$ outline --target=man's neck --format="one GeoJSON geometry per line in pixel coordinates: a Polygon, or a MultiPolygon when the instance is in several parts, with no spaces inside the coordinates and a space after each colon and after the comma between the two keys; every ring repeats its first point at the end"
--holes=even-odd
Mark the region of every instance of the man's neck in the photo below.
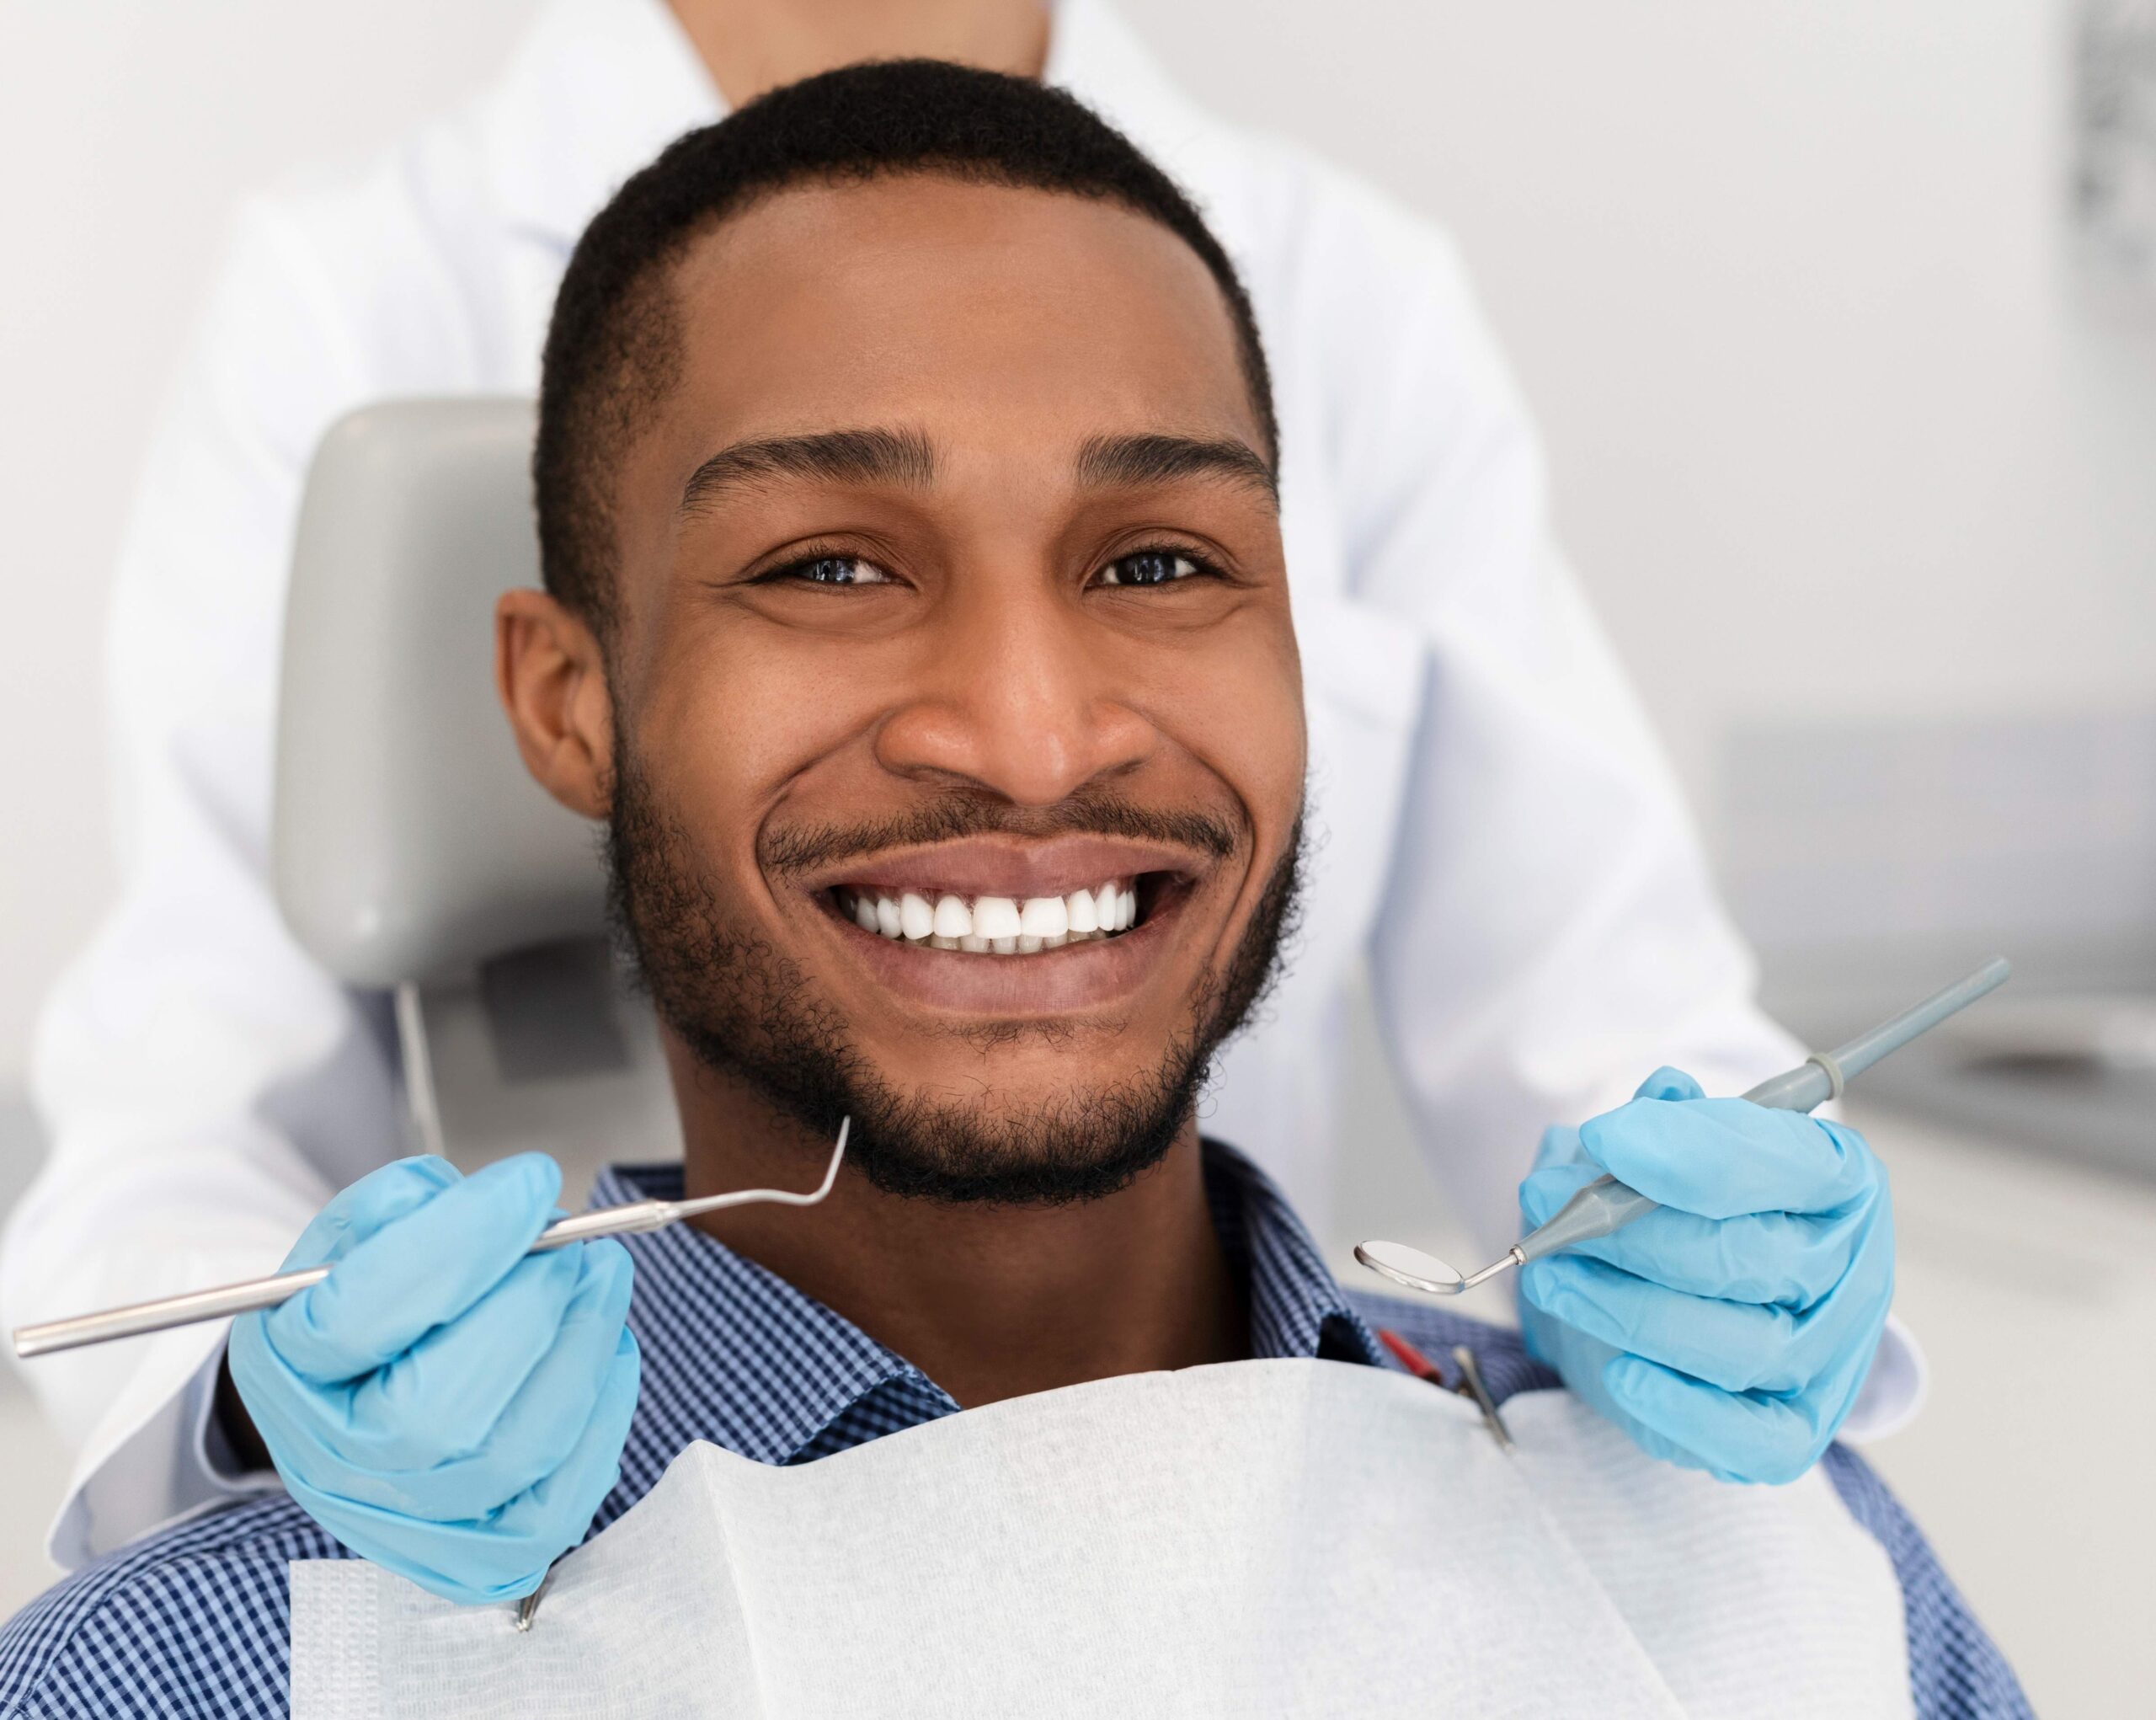
{"type": "Polygon", "coordinates": [[[912,57],[942,59],[1030,77],[1040,76],[1045,62],[1050,20],[1044,0],[912,0],[895,6],[888,0],[669,0],[670,7],[729,108],[737,108],[771,89],[835,67],[866,61],[912,57]]]}
{"type": "MultiPolygon", "coordinates": [[[[1248,1310],[1211,1221],[1195,1124],[1189,1124],[1160,1163],[1106,1199],[1053,1207],[945,1204],[883,1194],[858,1173],[843,1171],[829,1198],[809,1210],[768,1205],[730,1210],[697,1221],[707,1232],[809,1295],[916,1366],[965,1408],[1118,1375],[1240,1359],[1249,1352],[1248,1310]]],[[[686,1055],[673,1046],[686,1149],[686,1192],[691,1197],[746,1186],[808,1186],[829,1144],[811,1141],[726,1077],[683,1065],[686,1055]]]]}

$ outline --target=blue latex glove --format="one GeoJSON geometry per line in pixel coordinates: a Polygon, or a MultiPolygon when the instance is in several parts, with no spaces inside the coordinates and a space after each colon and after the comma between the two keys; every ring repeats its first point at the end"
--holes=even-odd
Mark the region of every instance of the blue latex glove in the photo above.
{"type": "Polygon", "coordinates": [[[1822,1455],[1859,1397],[1892,1300],[1893,1246],[1890,1196],[1884,1169],[1858,1133],[1844,1125],[1732,1098],[1708,1099],[1689,1075],[1664,1067],[1646,1080],[1632,1102],[1574,1129],[1550,1129],[1519,1196],[1528,1228],[1549,1220],[1578,1188],[1606,1171],[1663,1205],[1610,1236],[1529,1263],[1519,1274],[1523,1329],[1530,1352],[1558,1370],[1573,1391],[1652,1455],[1732,1481],[1786,1483],[1804,1473],[1822,1455]]]}
{"type": "Polygon", "coordinates": [[[544,1155],[526,1153],[464,1178],[440,1157],[408,1158],[375,1172],[339,1194],[308,1226],[284,1263],[287,1270],[332,1262],[329,1278],[275,1308],[235,1321],[227,1358],[233,1382],[292,1497],[344,1546],[438,1594],[467,1605],[517,1598],[536,1588],[552,1560],[580,1541],[615,1479],[638,1386],[638,1349],[625,1325],[633,1270],[626,1250],[607,1239],[525,1257],[529,1245],[554,1215],[561,1173],[544,1155]]]}

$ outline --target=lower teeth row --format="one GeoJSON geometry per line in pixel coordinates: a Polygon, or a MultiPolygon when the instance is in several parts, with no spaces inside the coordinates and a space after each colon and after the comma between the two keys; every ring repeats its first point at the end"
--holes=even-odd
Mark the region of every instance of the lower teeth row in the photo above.
{"type": "Polygon", "coordinates": [[[970,905],[963,898],[947,894],[933,900],[915,893],[876,896],[841,889],[836,895],[839,908],[862,929],[895,941],[975,953],[1022,954],[1118,936],[1137,922],[1137,907],[1134,883],[1118,880],[1095,892],[1076,892],[1068,897],[1030,900],[1022,905],[1008,899],[985,898],[970,905]],[[972,930],[977,916],[994,921],[998,935],[983,936],[972,930]]]}

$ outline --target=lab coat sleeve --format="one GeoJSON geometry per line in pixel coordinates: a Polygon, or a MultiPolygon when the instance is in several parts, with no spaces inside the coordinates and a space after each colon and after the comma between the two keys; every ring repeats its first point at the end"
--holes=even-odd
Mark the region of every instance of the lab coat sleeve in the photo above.
{"type": "MultiPolygon", "coordinates": [[[[1754,961],[1723,910],[1674,777],[1552,531],[1542,455],[1519,395],[1448,242],[1364,189],[1320,171],[1304,252],[1330,259],[1322,327],[1301,331],[1300,350],[1321,355],[1344,503],[1352,597],[1420,635],[1427,668],[1392,864],[1369,957],[1380,1027],[1431,1168],[1492,1258],[1518,1235],[1517,1189],[1547,1124],[1577,1122],[1621,1102],[1658,1065],[1683,1066],[1711,1091],[1737,1092],[1801,1059],[1802,1048],[1756,1007],[1754,961]]],[[[1896,1327],[1853,1429],[1906,1421],[1921,1384],[1921,1365],[1896,1327]]]]}
{"type": "MultiPolygon", "coordinates": [[[[117,904],[46,1002],[33,1050],[33,1090],[51,1140],[51,1155],[0,1245],[0,1313],[13,1325],[274,1270],[292,1239],[336,1186],[402,1151],[392,1077],[378,1022],[296,946],[280,920],[266,875],[277,654],[290,541],[305,463],[322,429],[368,386],[304,247],[271,209],[243,216],[194,346],[168,401],[125,531],[108,627],[108,708],[120,884],[117,904]]],[[[40,1359],[24,1367],[30,1385],[79,1457],[51,1548],[71,1566],[250,1482],[228,1480],[208,1458],[205,1429],[224,1329],[205,1326],[40,1359]]]]}

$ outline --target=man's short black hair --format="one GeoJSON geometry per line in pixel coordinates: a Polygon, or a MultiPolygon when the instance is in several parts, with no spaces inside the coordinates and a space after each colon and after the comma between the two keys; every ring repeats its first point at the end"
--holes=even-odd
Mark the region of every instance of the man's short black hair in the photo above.
{"type": "Polygon", "coordinates": [[[1230,309],[1268,463],[1277,464],[1278,441],[1267,370],[1250,302],[1229,259],[1187,197],[1128,140],[1067,93],[1021,78],[929,60],[859,64],[774,90],[720,121],[684,136],[625,184],[583,232],[561,282],[545,347],[534,471],[545,586],[606,633],[611,606],[612,469],[641,416],[663,398],[678,371],[681,335],[665,275],[694,238],[760,196],[803,182],[859,182],[911,172],[1107,200],[1161,222],[1195,250],[1220,286],[1230,309]]]}

